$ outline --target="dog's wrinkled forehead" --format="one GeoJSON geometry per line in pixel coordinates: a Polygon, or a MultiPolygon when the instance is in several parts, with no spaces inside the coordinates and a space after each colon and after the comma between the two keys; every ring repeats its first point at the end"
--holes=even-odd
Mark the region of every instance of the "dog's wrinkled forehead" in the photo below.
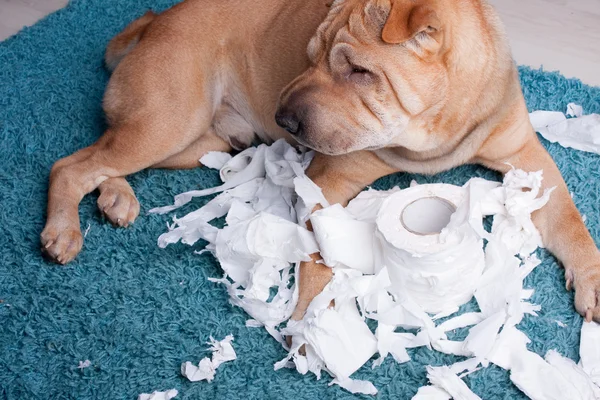
{"type": "Polygon", "coordinates": [[[391,9],[391,4],[389,0],[335,0],[332,4],[328,14],[309,43],[307,50],[310,61],[316,64],[331,48],[332,44],[337,41],[350,42],[365,42],[369,40],[378,40],[381,36],[381,32],[391,9]]]}

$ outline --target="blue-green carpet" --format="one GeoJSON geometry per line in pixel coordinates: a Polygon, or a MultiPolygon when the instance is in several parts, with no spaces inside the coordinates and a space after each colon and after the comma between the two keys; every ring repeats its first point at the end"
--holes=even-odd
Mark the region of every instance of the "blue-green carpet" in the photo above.
{"type": "MultiPolygon", "coordinates": [[[[174,0],[75,0],[67,7],[0,44],[0,324],[0,399],[135,399],[138,393],[177,387],[180,399],[317,399],[354,397],[338,387],[327,387],[328,379],[316,380],[314,376],[302,376],[291,370],[273,371],[273,363],[285,356],[284,350],[262,329],[245,328],[245,313],[229,305],[225,289],[208,281],[207,277],[220,276],[219,267],[211,255],[196,256],[188,246],[178,244],[161,251],[156,245],[156,239],[166,228],[167,216],[145,215],[144,209],[171,203],[173,194],[219,183],[216,172],[203,169],[187,171],[145,171],[129,178],[142,206],[142,214],[131,229],[114,229],[100,219],[93,194],[85,198],[80,209],[82,228],[90,227],[81,255],[65,268],[51,264],[41,259],[39,235],[44,224],[48,173],[54,161],[96,141],[105,127],[100,101],[109,76],[103,66],[103,51],[110,38],[149,7],[159,11],[173,4],[174,0]],[[181,361],[197,361],[207,355],[205,342],[210,334],[219,339],[232,332],[239,359],[221,366],[213,383],[189,383],[178,373],[181,361]],[[89,359],[93,366],[79,371],[77,362],[89,359]]],[[[554,258],[541,251],[543,263],[525,282],[536,289],[533,300],[543,306],[539,317],[527,317],[520,326],[532,340],[531,349],[542,355],[551,348],[577,361],[581,318],[573,312],[573,295],[565,291],[563,274],[554,258]],[[568,327],[560,328],[555,320],[563,321],[568,327]]],[[[597,243],[600,239],[600,156],[561,148],[545,142],[561,169],[597,243]]],[[[582,104],[586,113],[600,112],[600,90],[561,76],[522,68],[520,72],[529,109],[565,110],[568,101],[582,104]]],[[[355,375],[359,378],[372,380],[380,390],[379,398],[409,399],[426,380],[425,365],[449,363],[455,359],[426,349],[411,351],[413,361],[399,366],[389,357],[380,368],[371,371],[370,362],[355,375]]],[[[510,382],[507,372],[492,366],[465,378],[470,387],[484,399],[515,399],[524,397],[510,382]]],[[[479,167],[464,167],[433,177],[415,177],[419,182],[440,181],[462,185],[471,175],[497,179],[497,175],[479,167]]],[[[407,186],[413,177],[401,174],[380,180],[375,187],[407,186]]],[[[206,201],[200,198],[180,213],[206,201]]]]}

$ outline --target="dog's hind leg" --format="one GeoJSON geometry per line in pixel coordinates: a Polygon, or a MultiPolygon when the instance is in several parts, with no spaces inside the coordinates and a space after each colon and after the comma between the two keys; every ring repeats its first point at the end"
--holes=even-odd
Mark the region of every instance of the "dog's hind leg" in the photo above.
{"type": "Polygon", "coordinates": [[[223,82],[211,75],[212,68],[219,68],[219,61],[207,54],[190,50],[184,41],[165,25],[159,25],[152,31],[152,24],[148,24],[140,41],[119,63],[108,85],[104,99],[104,107],[110,127],[95,144],[57,162],[51,170],[48,197],[47,222],[41,236],[42,249],[51,260],[64,264],[72,260],[80,251],[83,241],[80,229],[78,206],[83,196],[99,187],[101,193],[97,203],[104,214],[113,224],[125,226],[133,221],[139,211],[139,205],[130,186],[123,177],[150,167],[187,168],[199,165],[198,160],[205,152],[213,150],[229,150],[227,144],[213,133],[212,126],[220,104],[223,82]],[[207,59],[211,62],[204,68],[207,59]]]}
{"type": "Polygon", "coordinates": [[[97,201],[98,208],[106,219],[115,226],[126,227],[133,223],[139,214],[140,209],[140,205],[133,190],[125,178],[121,177],[109,178],[101,183],[98,187],[100,194],[97,201]]]}
{"type": "Polygon", "coordinates": [[[112,71],[116,68],[119,63],[137,44],[141,39],[150,23],[156,19],[157,15],[151,11],[148,12],[128,25],[125,29],[115,36],[108,44],[105,55],[105,63],[108,69],[112,71]]]}
{"type": "Polygon", "coordinates": [[[47,222],[41,236],[42,249],[52,260],[64,264],[72,260],[79,252],[83,243],[78,212],[78,206],[83,196],[101,186],[102,192],[99,199],[101,207],[110,204],[113,196],[123,199],[123,205],[115,203],[105,211],[111,221],[125,223],[133,219],[138,210],[132,190],[122,177],[155,165],[184,152],[191,145],[206,140],[207,148],[214,146],[209,130],[212,116],[212,111],[203,109],[198,102],[194,108],[166,107],[160,110],[152,110],[153,117],[126,121],[109,129],[97,143],[57,162],[52,168],[48,196],[48,211],[47,222]]]}

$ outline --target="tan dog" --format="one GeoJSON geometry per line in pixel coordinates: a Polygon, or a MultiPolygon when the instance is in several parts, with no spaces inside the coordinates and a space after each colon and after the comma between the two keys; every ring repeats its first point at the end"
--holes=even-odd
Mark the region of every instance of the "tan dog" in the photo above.
{"type": "MultiPolygon", "coordinates": [[[[511,165],[529,171],[544,169],[544,186],[557,186],[548,205],[533,216],[546,246],[565,264],[567,287],[575,286],[577,312],[599,321],[600,254],[584,225],[558,170],[532,129],[514,65],[500,22],[489,5],[479,0],[336,0],[329,8],[323,0],[285,0],[233,1],[188,0],[157,16],[150,12],[131,24],[109,44],[105,60],[114,71],[106,92],[104,106],[110,127],[97,143],[57,162],[51,171],[47,223],[41,238],[44,251],[60,264],[70,262],[83,246],[77,206],[84,195],[99,188],[98,207],[113,224],[125,227],[139,215],[139,204],[124,176],[146,168],[191,168],[199,165],[197,160],[207,152],[246,148],[256,138],[269,143],[290,133],[300,142],[320,152],[307,171],[331,203],[346,203],[375,179],[398,171],[434,173],[466,163],[479,163],[505,173],[511,165]]],[[[314,262],[300,266],[300,299],[293,318],[301,319],[309,303],[330,279],[332,270],[314,262]]]]}

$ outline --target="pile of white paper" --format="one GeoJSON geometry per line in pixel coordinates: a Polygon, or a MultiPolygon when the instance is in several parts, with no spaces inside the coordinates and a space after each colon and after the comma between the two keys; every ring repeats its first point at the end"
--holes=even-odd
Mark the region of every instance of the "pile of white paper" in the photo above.
{"type": "MultiPolygon", "coordinates": [[[[553,352],[544,359],[526,349],[527,337],[515,328],[525,314],[535,315],[540,307],[528,302],[534,289],[523,289],[523,280],[540,262],[533,253],[542,243],[529,215],[548,201],[551,190],[540,193],[542,172],[509,171],[502,184],[474,178],[463,187],[446,188],[461,195],[446,196],[436,185],[424,185],[402,190],[363,192],[345,208],[327,203],[320,190],[304,173],[312,157],[312,152],[299,152],[282,140],[270,146],[262,145],[244,151],[232,158],[224,153],[210,153],[200,161],[205,165],[219,168],[224,184],[220,187],[185,193],[176,197],[174,205],[152,211],[168,212],[190,201],[193,197],[221,193],[202,207],[181,218],[174,218],[170,230],[159,238],[159,247],[179,241],[192,245],[201,238],[209,242],[207,249],[220,261],[225,276],[211,281],[223,284],[228,290],[232,304],[242,307],[250,316],[246,326],[263,327],[289,351],[286,358],[275,364],[275,368],[292,367],[304,374],[310,371],[320,378],[323,370],[334,378],[332,382],[354,393],[376,394],[377,390],[371,382],[354,380],[350,376],[377,353],[373,368],[381,364],[389,354],[399,363],[410,361],[407,349],[424,346],[446,353],[468,358],[448,367],[428,368],[428,376],[432,386],[421,388],[415,399],[478,399],[459,377],[493,363],[511,371],[511,380],[532,399],[549,399],[559,393],[596,393],[600,373],[600,348],[589,334],[581,334],[587,355],[580,367],[553,352]],[[416,238],[410,235],[396,236],[391,232],[390,217],[400,226],[400,222],[392,212],[394,202],[425,195],[429,191],[430,197],[446,198],[457,208],[448,225],[438,234],[416,238]],[[333,269],[333,279],[310,305],[303,321],[288,321],[297,301],[297,286],[291,279],[299,265],[317,251],[321,252],[324,263],[333,269]],[[464,313],[437,325],[436,320],[453,314],[474,295],[481,311],[464,313]],[[465,341],[448,340],[446,332],[471,325],[465,341]],[[221,230],[210,224],[212,220],[226,215],[226,226],[221,230]],[[438,247],[439,252],[422,252],[419,240],[438,247]],[[484,216],[494,216],[490,233],[483,228],[484,216]],[[373,334],[365,322],[367,318],[377,321],[377,329],[373,334]],[[438,300],[448,296],[450,308],[439,308],[438,300]],[[305,229],[305,222],[310,217],[315,234],[305,229]],[[319,203],[325,208],[310,216],[311,210],[319,203]],[[290,349],[283,339],[284,334],[293,337],[290,349]],[[468,279],[455,279],[457,274],[467,274],[468,279]],[[580,388],[577,382],[586,382],[586,388],[580,388]],[[411,332],[396,332],[397,327],[411,332]],[[437,313],[431,317],[425,310],[437,313]]],[[[195,376],[203,368],[186,364],[181,368],[185,376],[195,376]]]]}

